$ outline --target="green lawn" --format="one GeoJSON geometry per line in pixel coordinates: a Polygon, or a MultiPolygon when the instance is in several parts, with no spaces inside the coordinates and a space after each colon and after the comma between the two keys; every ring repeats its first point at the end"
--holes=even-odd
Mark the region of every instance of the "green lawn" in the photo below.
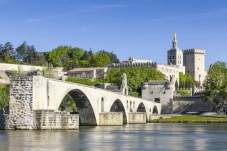
{"type": "Polygon", "coordinates": [[[155,120],[150,121],[150,122],[155,123],[227,123],[227,116],[225,115],[212,115],[208,116],[192,115],[184,115],[180,116],[175,116],[168,118],[162,118],[155,120]]]}

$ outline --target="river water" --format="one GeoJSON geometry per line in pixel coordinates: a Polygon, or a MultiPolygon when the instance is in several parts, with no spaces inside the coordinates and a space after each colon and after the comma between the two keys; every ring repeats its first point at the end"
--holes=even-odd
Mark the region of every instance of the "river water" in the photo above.
{"type": "Polygon", "coordinates": [[[45,130],[41,131],[37,130],[30,130],[24,131],[20,130],[14,131],[15,130],[0,131],[0,151],[38,151],[40,150],[45,151],[69,151],[73,150],[86,151],[100,150],[104,151],[113,150],[143,150],[166,151],[182,151],[186,150],[191,151],[197,150],[214,151],[220,150],[227,151],[227,124],[197,124],[161,123],[151,123],[149,124],[143,124],[131,125],[100,127],[102,126],[92,127],[80,127],[80,130],[45,130]]]}

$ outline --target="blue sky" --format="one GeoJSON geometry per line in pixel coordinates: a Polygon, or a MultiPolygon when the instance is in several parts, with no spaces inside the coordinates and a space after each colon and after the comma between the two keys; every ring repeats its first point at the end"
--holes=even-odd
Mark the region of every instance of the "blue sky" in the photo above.
{"type": "Polygon", "coordinates": [[[0,0],[0,43],[4,43],[8,41],[12,42],[16,47],[24,41],[31,45],[35,45],[38,51],[49,51],[60,45],[69,45],[87,50],[91,48],[94,52],[103,49],[115,52],[121,61],[126,60],[130,57],[142,59],[150,59],[157,62],[166,63],[166,56],[167,52],[172,46],[173,33],[177,31],[177,37],[180,49],[198,48],[202,48],[206,50],[206,67],[217,61],[226,61],[227,53],[227,0],[0,0]]]}

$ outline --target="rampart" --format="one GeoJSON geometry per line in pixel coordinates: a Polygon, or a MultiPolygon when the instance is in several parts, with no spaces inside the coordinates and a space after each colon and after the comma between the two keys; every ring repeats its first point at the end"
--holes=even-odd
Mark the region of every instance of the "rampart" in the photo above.
{"type": "Polygon", "coordinates": [[[200,97],[174,97],[173,100],[173,112],[176,113],[181,114],[179,113],[192,112],[208,112],[212,111],[214,106],[212,102],[206,102],[200,97]]]}

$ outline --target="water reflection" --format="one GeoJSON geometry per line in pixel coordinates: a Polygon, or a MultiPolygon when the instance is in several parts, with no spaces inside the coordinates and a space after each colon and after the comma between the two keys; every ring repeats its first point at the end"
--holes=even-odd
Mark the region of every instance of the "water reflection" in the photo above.
{"type": "Polygon", "coordinates": [[[40,150],[47,151],[77,150],[81,151],[94,150],[149,150],[164,151],[170,150],[174,151],[191,150],[227,150],[227,125],[225,124],[144,124],[138,125],[130,125],[110,127],[80,127],[80,131],[73,130],[69,131],[63,130],[56,130],[48,131],[50,130],[38,131],[0,131],[0,150],[5,151],[7,150],[12,151],[35,151],[40,150]]]}

